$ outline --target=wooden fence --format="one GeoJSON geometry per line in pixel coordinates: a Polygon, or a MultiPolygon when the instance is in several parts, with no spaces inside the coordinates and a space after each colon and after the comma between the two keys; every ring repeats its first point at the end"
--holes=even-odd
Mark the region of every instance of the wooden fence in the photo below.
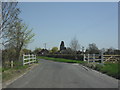
{"type": "Polygon", "coordinates": [[[101,54],[102,55],[98,54],[84,54],[84,61],[87,61],[88,63],[92,62],[96,62],[103,63],[103,55],[101,54]]]}
{"type": "Polygon", "coordinates": [[[30,55],[31,54],[27,55],[23,54],[23,65],[24,65],[36,62],[36,55],[32,55],[34,54],[30,55]]]}
{"type": "Polygon", "coordinates": [[[93,62],[103,63],[106,62],[110,62],[114,63],[120,61],[120,55],[110,55],[96,54],[84,54],[84,61],[88,61],[88,63],[93,62]]]}
{"type": "Polygon", "coordinates": [[[120,55],[103,55],[104,57],[105,62],[119,62],[120,60],[120,55]]]}

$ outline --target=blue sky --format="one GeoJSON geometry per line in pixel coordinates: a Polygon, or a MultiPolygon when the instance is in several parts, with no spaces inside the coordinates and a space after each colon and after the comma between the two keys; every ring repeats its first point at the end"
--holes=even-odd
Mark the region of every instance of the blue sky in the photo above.
{"type": "Polygon", "coordinates": [[[53,2],[22,2],[18,4],[18,8],[19,6],[21,10],[21,12],[20,16],[23,20],[29,27],[29,28],[33,28],[33,33],[35,33],[34,41],[28,45],[28,48],[33,50],[37,47],[44,48],[44,43],[47,43],[47,49],[49,49],[55,46],[59,47],[60,43],[63,40],[65,42],[65,46],[69,48],[69,44],[72,38],[76,37],[81,45],[87,48],[89,43],[96,43],[96,44],[100,49],[103,48],[110,48],[108,47],[118,48],[118,6],[117,2],[91,2],[66,2],[62,3],[62,2],[57,3],[53,2]]]}

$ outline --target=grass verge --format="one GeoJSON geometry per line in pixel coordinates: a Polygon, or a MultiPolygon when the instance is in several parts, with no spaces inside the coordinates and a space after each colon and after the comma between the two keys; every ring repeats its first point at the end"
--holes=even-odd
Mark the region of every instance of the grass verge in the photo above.
{"type": "Polygon", "coordinates": [[[120,71],[118,67],[120,64],[116,63],[105,63],[104,65],[100,66],[101,65],[96,65],[96,66],[99,70],[99,71],[108,75],[114,77],[118,79],[120,79],[120,71]]]}
{"type": "Polygon", "coordinates": [[[35,66],[33,65],[38,65],[36,64],[31,64],[29,65],[19,66],[12,68],[3,68],[2,71],[2,82],[5,83],[8,81],[13,81],[11,80],[21,75],[31,69],[31,67],[35,66]]]}
{"type": "Polygon", "coordinates": [[[2,73],[2,67],[0,67],[0,73],[2,73]]]}

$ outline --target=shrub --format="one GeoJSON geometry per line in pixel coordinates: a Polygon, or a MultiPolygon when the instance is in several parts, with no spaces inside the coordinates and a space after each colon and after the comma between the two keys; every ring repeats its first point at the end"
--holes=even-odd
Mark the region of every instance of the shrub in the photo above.
{"type": "Polygon", "coordinates": [[[101,70],[103,66],[99,64],[96,64],[95,68],[93,69],[100,71],[101,70]]]}

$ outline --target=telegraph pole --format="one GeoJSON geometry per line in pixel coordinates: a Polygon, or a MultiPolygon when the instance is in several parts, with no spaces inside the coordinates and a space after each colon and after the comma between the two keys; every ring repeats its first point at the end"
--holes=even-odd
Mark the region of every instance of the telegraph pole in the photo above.
{"type": "Polygon", "coordinates": [[[84,46],[82,46],[82,52],[84,52],[84,46]]]}
{"type": "Polygon", "coordinates": [[[44,43],[45,48],[46,50],[46,44],[48,43],[44,43]]]}
{"type": "Polygon", "coordinates": [[[103,49],[101,52],[101,62],[103,66],[103,49]]]}

